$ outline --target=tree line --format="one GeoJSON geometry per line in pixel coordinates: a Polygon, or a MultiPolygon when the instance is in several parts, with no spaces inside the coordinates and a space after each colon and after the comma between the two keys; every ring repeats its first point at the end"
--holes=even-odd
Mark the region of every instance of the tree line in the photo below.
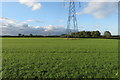
{"type": "MultiPolygon", "coordinates": [[[[60,37],[66,37],[73,38],[77,37],[75,38],[97,38],[101,37],[101,35],[100,31],[79,31],[81,32],[72,33],[68,35],[63,35],[60,37]]],[[[103,37],[109,38],[112,37],[111,33],[109,31],[105,31],[103,37]]]]}
{"type": "MultiPolygon", "coordinates": [[[[61,35],[59,37],[64,37],[65,38],[67,37],[72,38],[76,38],[74,37],[79,38],[97,38],[101,37],[101,35],[100,31],[79,31],[81,32],[73,33],[72,33],[68,35],[67,34],[61,35]]],[[[38,36],[42,37],[46,37],[42,35],[35,35],[31,34],[27,35],[22,34],[18,34],[19,37],[27,37],[25,36],[29,37],[33,37],[37,36],[40,37],[38,36]]],[[[112,36],[110,32],[109,31],[105,31],[103,36],[107,38],[110,38],[112,36]]],[[[50,36],[52,37],[53,36],[54,38],[54,35],[50,36]]],[[[58,38],[58,34],[57,36],[58,38]]]]}
{"type": "Polygon", "coordinates": [[[17,36],[7,35],[0,36],[1,37],[45,37],[48,38],[46,37],[50,38],[54,38],[52,37],[57,38],[61,38],[59,37],[66,38],[105,38],[116,39],[120,39],[120,35],[110,35],[112,34],[108,31],[105,31],[103,35],[101,35],[100,31],[82,31],[75,33],[73,32],[68,35],[67,34],[57,35],[45,35],[47,36],[43,35],[39,35],[29,34],[28,35],[22,34],[18,34],[17,36]]]}

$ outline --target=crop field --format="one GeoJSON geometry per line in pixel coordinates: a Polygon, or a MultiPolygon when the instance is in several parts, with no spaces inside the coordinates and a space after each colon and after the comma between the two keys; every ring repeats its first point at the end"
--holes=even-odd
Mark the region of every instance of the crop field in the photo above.
{"type": "Polygon", "coordinates": [[[108,39],[85,39],[71,40],[67,40],[63,38],[3,38],[2,47],[3,45],[2,63],[2,74],[3,78],[117,78],[118,76],[118,40],[108,39]]]}

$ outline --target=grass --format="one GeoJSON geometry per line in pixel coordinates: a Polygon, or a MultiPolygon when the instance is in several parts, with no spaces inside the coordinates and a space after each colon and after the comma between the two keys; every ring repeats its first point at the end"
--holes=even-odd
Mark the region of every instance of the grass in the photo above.
{"type": "Polygon", "coordinates": [[[3,78],[117,78],[118,76],[117,72],[118,68],[118,40],[106,39],[84,39],[70,40],[66,40],[62,38],[3,38],[3,64],[3,78]]]}

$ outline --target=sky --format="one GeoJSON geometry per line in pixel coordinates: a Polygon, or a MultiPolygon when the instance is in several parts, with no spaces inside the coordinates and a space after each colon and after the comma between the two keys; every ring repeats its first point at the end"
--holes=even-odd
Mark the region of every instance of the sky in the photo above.
{"type": "MultiPolygon", "coordinates": [[[[31,34],[38,35],[58,35],[65,34],[66,32],[67,23],[68,17],[68,3],[60,2],[30,2],[27,0],[21,0],[18,2],[4,2],[0,3],[1,5],[2,3],[2,13],[1,11],[2,15],[0,15],[0,27],[2,27],[2,35],[18,35],[19,33],[27,35],[31,34]]],[[[104,31],[110,31],[113,35],[117,35],[118,33],[118,7],[117,2],[81,2],[81,7],[78,6],[78,3],[76,3],[76,14],[79,30],[80,31],[84,31],[82,30],[89,31],[94,31],[99,30],[103,35],[104,31]]]]}

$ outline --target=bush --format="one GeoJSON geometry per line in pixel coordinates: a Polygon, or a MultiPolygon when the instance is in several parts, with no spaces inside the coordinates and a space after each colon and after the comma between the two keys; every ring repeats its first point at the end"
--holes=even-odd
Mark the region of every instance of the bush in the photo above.
{"type": "MultiPolygon", "coordinates": [[[[78,37],[76,38],[85,37],[90,37],[88,38],[93,37],[100,37],[101,33],[98,31],[80,31],[82,32],[72,33],[68,36],[71,38],[73,38],[78,37]]],[[[60,35],[63,37],[67,37],[67,35],[60,35]]]]}
{"type": "Polygon", "coordinates": [[[111,37],[111,33],[109,31],[105,31],[104,33],[104,37],[109,38],[111,37]]]}

